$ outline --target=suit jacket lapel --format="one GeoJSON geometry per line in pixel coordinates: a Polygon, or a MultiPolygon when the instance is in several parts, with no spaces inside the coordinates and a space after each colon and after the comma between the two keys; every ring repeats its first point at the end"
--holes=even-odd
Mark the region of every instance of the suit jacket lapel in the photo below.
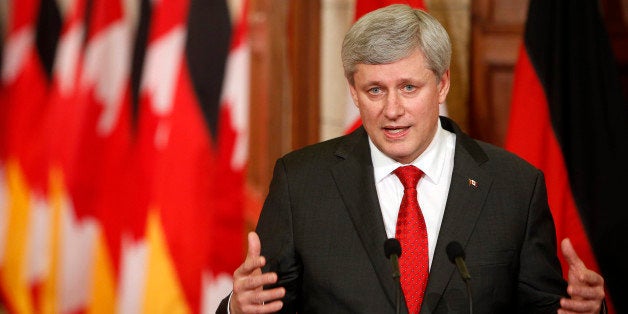
{"type": "Polygon", "coordinates": [[[390,262],[386,259],[383,248],[384,243],[387,238],[374,182],[373,169],[366,132],[362,127],[347,137],[344,143],[336,150],[336,155],[341,158],[340,162],[331,169],[337,186],[352,220],[355,229],[372,263],[380,282],[390,301],[394,307],[394,300],[395,284],[392,278],[392,272],[390,262]]]}
{"type": "Polygon", "coordinates": [[[487,160],[487,156],[477,144],[465,134],[450,120],[442,120],[444,127],[456,133],[456,147],[452,179],[442,223],[430,271],[423,309],[425,313],[436,307],[453,275],[458,275],[454,265],[449,261],[446,252],[446,246],[452,241],[457,241],[465,247],[479,216],[492,182],[491,178],[480,168],[481,164],[487,160]]]}

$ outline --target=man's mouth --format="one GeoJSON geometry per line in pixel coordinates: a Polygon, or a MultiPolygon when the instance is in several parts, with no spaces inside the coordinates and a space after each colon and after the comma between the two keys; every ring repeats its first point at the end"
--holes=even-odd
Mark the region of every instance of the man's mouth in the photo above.
{"type": "Polygon", "coordinates": [[[410,127],[384,127],[383,129],[385,134],[389,137],[396,138],[402,137],[403,136],[409,131],[410,127]]]}

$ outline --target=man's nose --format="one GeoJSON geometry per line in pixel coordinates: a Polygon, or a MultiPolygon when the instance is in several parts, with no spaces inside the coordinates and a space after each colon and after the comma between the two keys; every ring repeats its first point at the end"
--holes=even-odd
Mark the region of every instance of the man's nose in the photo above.
{"type": "Polygon", "coordinates": [[[404,114],[405,112],[405,107],[403,106],[403,102],[400,95],[396,92],[392,92],[387,95],[384,111],[384,115],[390,119],[394,119],[404,114]]]}

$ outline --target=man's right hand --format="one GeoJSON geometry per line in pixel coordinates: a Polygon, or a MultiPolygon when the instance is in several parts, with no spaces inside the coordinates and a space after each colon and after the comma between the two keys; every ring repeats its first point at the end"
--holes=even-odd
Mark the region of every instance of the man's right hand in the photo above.
{"type": "Polygon", "coordinates": [[[249,232],[248,237],[248,247],[246,259],[234,273],[233,290],[231,297],[229,310],[231,314],[250,313],[270,313],[279,311],[283,305],[281,299],[285,294],[285,288],[279,287],[267,290],[263,290],[263,286],[276,283],[278,278],[275,272],[262,273],[261,268],[265,265],[266,261],[264,257],[260,255],[261,249],[261,244],[258,235],[254,232],[249,232]]]}

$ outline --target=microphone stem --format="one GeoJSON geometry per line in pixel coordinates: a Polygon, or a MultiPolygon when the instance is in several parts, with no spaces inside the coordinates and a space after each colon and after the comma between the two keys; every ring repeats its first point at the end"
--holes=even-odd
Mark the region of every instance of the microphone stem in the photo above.
{"type": "Polygon", "coordinates": [[[455,259],[455,263],[458,268],[459,271],[464,282],[465,282],[467,293],[469,304],[469,313],[472,314],[473,312],[472,305],[472,299],[470,282],[469,282],[471,278],[462,257],[456,257],[455,259]]]}
{"type": "Polygon", "coordinates": [[[464,280],[466,287],[468,299],[469,305],[469,314],[473,314],[473,306],[472,297],[471,286],[468,278],[465,280],[464,280]]]}
{"type": "Polygon", "coordinates": [[[396,292],[396,313],[399,314],[400,314],[401,295],[399,285],[397,285],[396,292]]]}
{"type": "Polygon", "coordinates": [[[398,265],[398,257],[395,253],[391,257],[392,262],[394,266],[393,274],[392,276],[395,282],[396,286],[395,292],[396,300],[396,314],[400,314],[401,312],[400,308],[401,302],[401,290],[400,277],[400,273],[398,265]]]}

